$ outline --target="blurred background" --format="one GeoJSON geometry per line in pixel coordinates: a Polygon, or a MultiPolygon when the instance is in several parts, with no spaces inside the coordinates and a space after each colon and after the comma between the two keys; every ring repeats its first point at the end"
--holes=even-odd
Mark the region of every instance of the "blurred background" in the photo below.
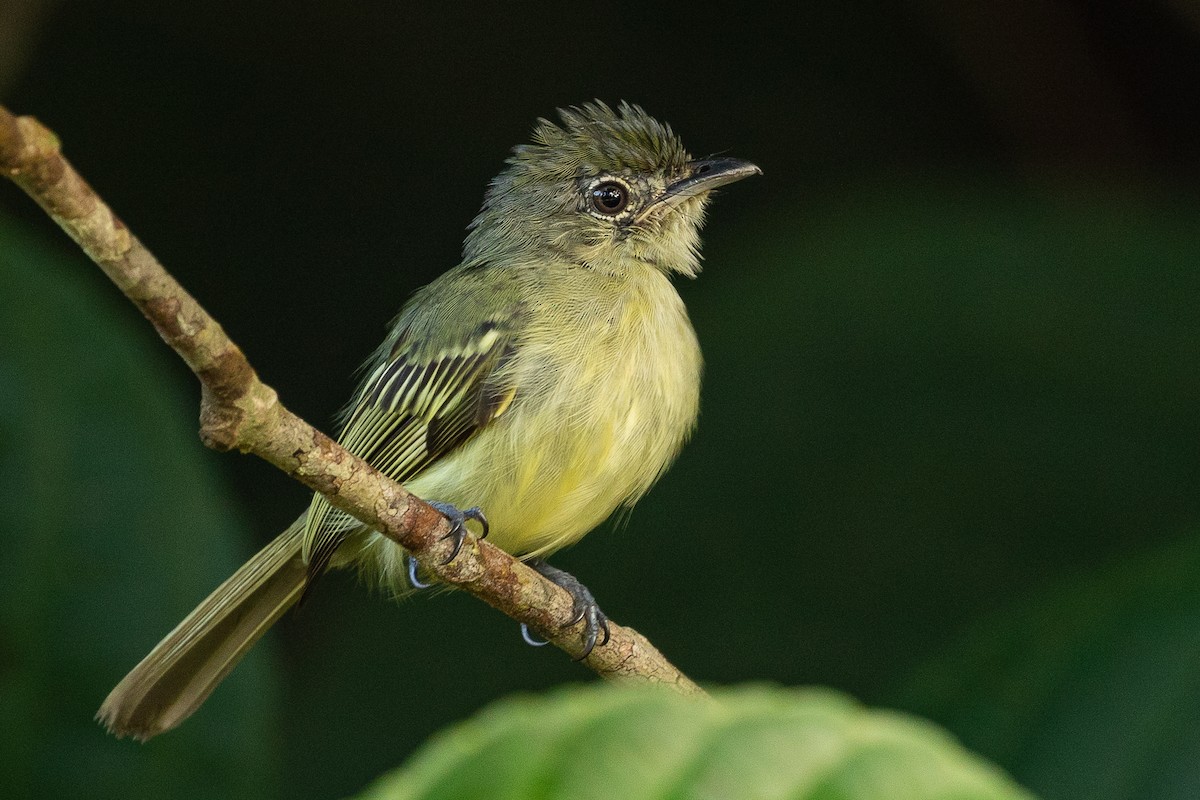
{"type": "MultiPolygon", "coordinates": [[[[703,276],[682,286],[708,360],[700,429],[680,460],[620,530],[607,526],[554,560],[589,585],[613,619],[637,627],[697,681],[830,685],[872,703],[929,716],[1046,798],[1200,797],[1200,146],[1200,13],[1190,0],[1016,0],[1001,5],[869,0],[711,13],[695,5],[391,4],[0,0],[0,102],[56,130],[71,161],[136,233],[219,320],[290,407],[324,429],[355,386],[354,373],[408,294],[456,262],[465,227],[510,148],[557,107],[594,99],[635,101],[674,127],[694,154],[724,153],[756,161],[766,175],[724,191],[710,213],[703,276]]],[[[305,507],[305,491],[258,460],[206,452],[196,438],[196,383],[130,306],[22,193],[0,184],[0,510],[6,554],[0,561],[0,794],[6,796],[334,798],[355,792],[440,728],[503,695],[592,678],[559,653],[525,647],[514,624],[467,597],[446,595],[390,604],[340,575],[288,617],[183,729],[142,746],[109,738],[90,719],[109,688],[202,597],[305,507]]]]}

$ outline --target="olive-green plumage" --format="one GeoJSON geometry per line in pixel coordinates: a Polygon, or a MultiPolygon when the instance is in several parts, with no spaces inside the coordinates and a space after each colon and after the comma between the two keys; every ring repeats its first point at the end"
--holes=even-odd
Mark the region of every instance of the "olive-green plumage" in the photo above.
{"type": "MultiPolygon", "coordinates": [[[[625,103],[614,110],[598,102],[560,112],[561,126],[541,119],[530,144],[518,146],[492,184],[467,236],[461,263],[415,294],[394,321],[345,417],[340,442],[422,497],[461,506],[482,506],[490,521],[491,542],[520,557],[541,556],[577,541],[620,506],[635,503],[667,468],[694,427],[698,408],[702,356],[683,304],[669,280],[673,272],[693,277],[699,270],[699,232],[711,189],[757,172],[756,166],[731,159],[694,161],[670,129],[625,103]]],[[[194,711],[247,650],[325,568],[354,565],[391,594],[410,588],[402,549],[316,496],[297,522],[235,573],[154,649],[111,693],[98,715],[112,731],[144,739],[175,726],[194,711]]]]}

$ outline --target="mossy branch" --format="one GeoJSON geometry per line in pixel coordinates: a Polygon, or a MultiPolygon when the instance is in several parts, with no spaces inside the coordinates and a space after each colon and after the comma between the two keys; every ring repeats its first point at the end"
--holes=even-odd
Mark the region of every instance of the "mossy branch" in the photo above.
{"type": "MultiPolygon", "coordinates": [[[[573,621],[572,601],[568,593],[505,552],[472,536],[452,563],[442,564],[452,551],[448,523],[440,513],[285,408],[274,390],[262,382],[239,348],[198,302],[178,283],[85,182],[61,154],[58,137],[31,117],[15,117],[0,105],[0,169],[38,203],[131,300],[196,375],[201,383],[200,437],[207,446],[224,452],[233,449],[255,454],[325,497],[333,504],[406,548],[428,573],[475,596],[532,629],[575,658],[582,652],[581,624],[573,621]]],[[[582,662],[602,676],[611,680],[668,684],[686,695],[703,691],[668,661],[646,638],[632,629],[610,622],[611,641],[597,648],[582,662]]]]}

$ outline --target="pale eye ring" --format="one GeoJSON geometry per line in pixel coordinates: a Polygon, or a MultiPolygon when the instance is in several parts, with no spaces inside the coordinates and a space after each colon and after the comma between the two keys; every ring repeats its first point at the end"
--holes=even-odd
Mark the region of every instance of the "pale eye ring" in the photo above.
{"type": "Polygon", "coordinates": [[[619,215],[627,207],[629,200],[629,191],[624,185],[615,181],[604,181],[590,190],[591,205],[598,213],[609,216],[619,215]]]}

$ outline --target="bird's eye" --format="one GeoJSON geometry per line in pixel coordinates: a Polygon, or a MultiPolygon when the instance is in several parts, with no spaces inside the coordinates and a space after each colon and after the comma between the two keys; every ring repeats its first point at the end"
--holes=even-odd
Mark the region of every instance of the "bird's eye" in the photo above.
{"type": "Polygon", "coordinates": [[[607,215],[616,215],[623,211],[628,204],[629,199],[628,190],[622,184],[612,181],[598,184],[591,192],[591,202],[597,212],[607,215]]]}

